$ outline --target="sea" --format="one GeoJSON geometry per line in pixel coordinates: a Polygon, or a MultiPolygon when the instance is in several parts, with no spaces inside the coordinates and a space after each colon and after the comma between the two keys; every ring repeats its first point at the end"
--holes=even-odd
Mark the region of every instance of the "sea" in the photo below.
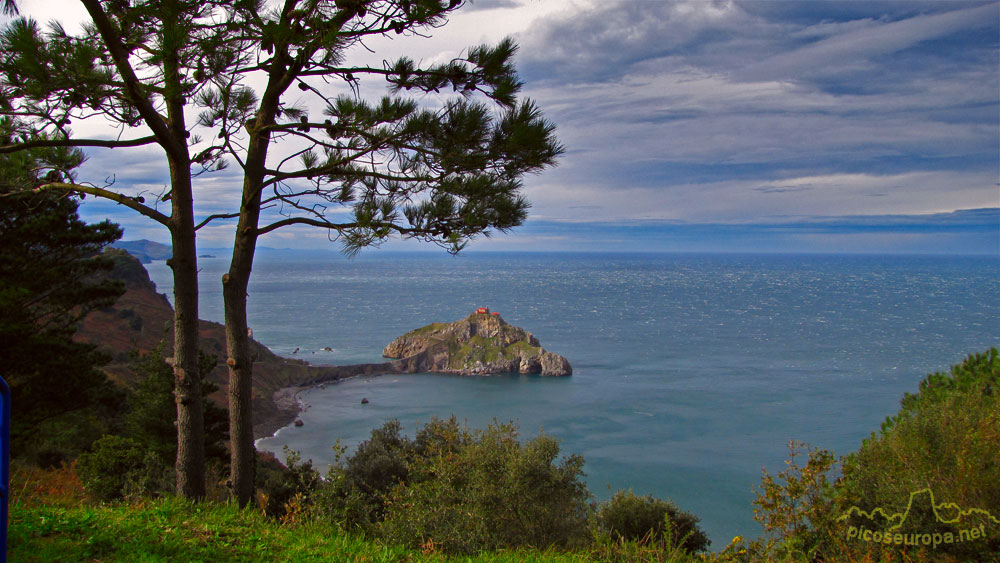
{"type": "MultiPolygon", "coordinates": [[[[857,449],[929,372],[946,371],[969,355],[1000,345],[1000,257],[704,254],[447,253],[367,251],[352,259],[336,252],[265,250],[259,251],[249,291],[249,317],[254,337],[280,355],[322,365],[381,362],[381,349],[395,337],[429,323],[460,320],[479,307],[489,307],[509,323],[531,331],[545,348],[569,358],[574,375],[560,378],[520,375],[469,377],[434,374],[359,377],[301,393],[303,427],[291,426],[257,442],[257,448],[279,454],[290,447],[324,471],[332,463],[337,440],[352,449],[385,421],[397,418],[410,436],[431,418],[455,416],[473,427],[515,421],[524,440],[543,433],[558,438],[562,453],[583,455],[587,484],[597,502],[623,489],[674,501],[681,509],[695,514],[717,549],[736,535],[755,537],[762,531],[753,518],[753,502],[763,471],[782,472],[792,440],[845,455],[857,449]]],[[[221,277],[228,267],[228,254],[200,258],[200,317],[222,322],[221,277]]],[[[160,292],[171,294],[170,269],[158,261],[147,267],[160,292]]]]}

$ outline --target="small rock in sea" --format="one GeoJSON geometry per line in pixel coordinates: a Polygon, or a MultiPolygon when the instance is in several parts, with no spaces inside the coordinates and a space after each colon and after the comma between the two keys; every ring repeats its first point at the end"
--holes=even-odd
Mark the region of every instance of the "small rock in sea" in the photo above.
{"type": "Polygon", "coordinates": [[[327,352],[332,352],[332,348],[330,347],[324,347],[323,350],[327,352]]]}
{"type": "Polygon", "coordinates": [[[361,404],[368,404],[369,402],[369,400],[365,397],[361,399],[361,404]]]}
{"type": "Polygon", "coordinates": [[[294,421],[294,425],[297,427],[301,427],[305,424],[304,423],[301,419],[297,419],[294,421]]]}

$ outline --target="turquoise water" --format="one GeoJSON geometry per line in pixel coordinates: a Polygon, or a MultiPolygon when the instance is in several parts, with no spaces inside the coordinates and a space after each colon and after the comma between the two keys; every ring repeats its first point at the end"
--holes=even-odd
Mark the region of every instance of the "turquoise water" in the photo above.
{"type": "MultiPolygon", "coordinates": [[[[847,256],[476,254],[467,255],[367,253],[351,261],[335,253],[266,251],[259,255],[250,292],[250,319],[255,337],[279,354],[325,364],[380,361],[381,348],[399,334],[431,322],[457,320],[482,305],[500,311],[506,321],[534,332],[544,347],[567,357],[575,368],[573,377],[502,376],[469,378],[428,374],[354,379],[304,393],[303,428],[287,428],[258,446],[279,453],[285,444],[321,465],[330,463],[335,440],[354,446],[385,420],[397,417],[410,432],[433,416],[455,415],[475,426],[516,419],[527,438],[542,431],[560,438],[563,452],[583,454],[589,487],[599,500],[622,487],[671,499],[696,515],[717,545],[736,535],[757,535],[750,504],[763,467],[780,472],[789,439],[802,440],[845,455],[897,408],[900,397],[930,371],[943,370],[967,355],[1000,343],[1000,261],[994,257],[887,257],[847,256]]],[[[202,259],[202,318],[222,320],[220,279],[229,259],[202,259]]],[[[149,268],[161,291],[170,291],[169,273],[161,263],[149,268]]]]}

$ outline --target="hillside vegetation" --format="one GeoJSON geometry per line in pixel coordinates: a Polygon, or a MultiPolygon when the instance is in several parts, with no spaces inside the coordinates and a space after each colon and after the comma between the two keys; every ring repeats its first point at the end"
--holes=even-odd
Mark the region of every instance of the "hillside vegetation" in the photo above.
{"type": "Polygon", "coordinates": [[[11,561],[428,561],[643,562],[742,561],[947,562],[1000,560],[999,468],[994,453],[1000,450],[1000,360],[996,349],[970,357],[947,373],[933,373],[901,401],[903,407],[853,453],[839,460],[831,452],[796,443],[784,471],[764,474],[753,509],[765,533],[756,539],[736,538],[724,545],[710,546],[695,516],[666,501],[621,490],[603,503],[594,503],[582,481],[583,459],[575,455],[561,456],[557,440],[544,435],[523,441],[514,424],[494,424],[484,429],[469,429],[453,419],[430,421],[411,440],[394,420],[379,428],[351,455],[335,444],[339,459],[325,477],[291,451],[286,466],[262,459],[258,469],[257,503],[243,511],[225,502],[227,491],[217,478],[206,502],[196,505],[173,497],[149,478],[141,448],[119,444],[66,466],[45,470],[22,465],[15,470],[10,535],[11,561]],[[921,489],[930,489],[937,504],[907,500],[921,489]],[[890,541],[874,541],[862,531],[889,533],[890,541]],[[88,469],[94,463],[104,464],[101,472],[88,469]]]}
{"type": "Polygon", "coordinates": [[[886,419],[878,433],[873,432],[857,451],[838,461],[832,452],[793,444],[792,458],[786,470],[774,476],[765,472],[754,512],[769,534],[755,546],[769,558],[808,561],[1000,561],[1000,402],[1000,360],[996,347],[984,353],[972,355],[949,371],[930,374],[920,383],[918,393],[904,395],[899,413],[886,419]],[[796,458],[802,454],[808,458],[801,464],[796,458]]]}

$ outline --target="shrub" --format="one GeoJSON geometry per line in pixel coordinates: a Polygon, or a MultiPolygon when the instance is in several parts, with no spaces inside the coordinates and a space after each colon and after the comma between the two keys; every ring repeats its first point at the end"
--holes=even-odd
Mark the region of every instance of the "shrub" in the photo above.
{"type": "Polygon", "coordinates": [[[559,448],[556,439],[541,435],[521,445],[515,424],[493,424],[482,430],[461,429],[455,420],[446,421],[433,421],[422,429],[417,440],[420,453],[411,461],[409,481],[396,486],[389,497],[387,514],[379,529],[385,540],[415,547],[430,541],[438,550],[454,553],[471,553],[484,550],[526,546],[538,548],[579,544],[586,538],[588,492],[581,480],[583,458],[574,454],[557,462],[559,448]]]}
{"type": "Polygon", "coordinates": [[[859,450],[845,458],[839,500],[841,509],[846,512],[852,507],[869,512],[879,508],[892,512],[904,512],[912,494],[929,489],[939,507],[932,506],[930,494],[917,495],[900,530],[924,533],[958,533],[958,529],[984,525],[987,537],[981,540],[940,545],[934,550],[937,555],[949,554],[961,559],[976,558],[987,552],[1000,554],[1000,511],[1000,463],[996,460],[1000,447],[1000,357],[995,347],[985,353],[972,355],[946,373],[931,373],[920,383],[918,394],[905,394],[899,412],[885,421],[880,432],[865,440],[859,450]],[[965,515],[955,524],[944,522],[935,513],[944,503],[953,504],[963,510],[976,508],[990,511],[993,518],[972,514],[965,515]]]}
{"type": "Polygon", "coordinates": [[[899,413],[886,419],[879,434],[865,440],[858,451],[841,459],[843,477],[831,483],[836,458],[828,451],[812,450],[804,467],[795,462],[798,446],[794,447],[787,469],[774,477],[764,471],[763,489],[755,502],[755,517],[772,537],[754,542],[753,549],[763,558],[816,561],[909,560],[979,560],[1000,558],[1000,469],[995,452],[1000,451],[1000,358],[995,348],[985,353],[969,356],[963,363],[953,366],[948,374],[934,372],[920,383],[918,394],[905,394],[899,413]],[[926,545],[900,545],[863,541],[848,535],[849,529],[898,532],[911,543],[915,537],[951,534],[982,525],[986,536],[978,540],[926,545]]]}
{"type": "Polygon", "coordinates": [[[833,477],[836,465],[836,458],[832,452],[809,447],[802,443],[793,441],[789,445],[790,459],[785,462],[787,468],[773,476],[764,469],[761,489],[757,491],[757,498],[753,501],[755,518],[763,527],[768,536],[767,540],[759,540],[752,546],[763,558],[772,559],[814,560],[821,552],[828,554],[835,550],[833,542],[836,537],[838,510],[834,500],[835,495],[833,477]],[[804,452],[808,453],[805,465],[800,465],[797,458],[804,452]]]}
{"type": "Polygon", "coordinates": [[[256,486],[260,506],[265,515],[284,519],[289,511],[289,503],[295,503],[297,510],[305,509],[314,492],[320,487],[322,481],[318,472],[313,468],[311,459],[303,463],[299,454],[285,446],[284,451],[286,460],[284,466],[273,457],[257,455],[256,486]]]}
{"type": "MultiPolygon", "coordinates": [[[[51,468],[70,463],[82,453],[88,450],[95,441],[105,434],[115,433],[120,425],[121,416],[107,405],[96,404],[89,408],[63,414],[43,421],[33,426],[32,440],[17,452],[16,456],[45,468],[51,468]]],[[[120,403],[124,401],[123,394],[115,393],[114,396],[120,403]]]]}
{"type": "Polygon", "coordinates": [[[317,510],[335,519],[348,528],[362,530],[395,543],[456,553],[521,546],[568,545],[585,540],[589,494],[581,480],[583,459],[574,455],[558,461],[559,447],[555,439],[543,435],[521,445],[515,424],[494,424],[483,430],[469,430],[452,417],[448,420],[434,419],[419,430],[414,441],[402,436],[399,421],[390,421],[372,432],[371,438],[360,445],[354,456],[343,457],[343,448],[335,447],[339,457],[313,499],[317,510]]]}
{"type": "Polygon", "coordinates": [[[382,427],[372,430],[370,439],[362,442],[353,456],[345,456],[345,449],[338,443],[334,448],[336,457],[324,484],[316,493],[315,505],[317,511],[337,521],[347,529],[374,532],[374,526],[385,517],[386,497],[393,487],[408,480],[410,463],[414,449],[413,442],[401,434],[401,427],[398,420],[389,420],[382,427]]]}
{"type": "Polygon", "coordinates": [[[136,440],[112,435],[106,435],[94,442],[92,451],[80,455],[77,462],[76,469],[80,479],[86,489],[102,500],[114,500],[133,495],[145,495],[156,494],[170,490],[169,468],[160,463],[155,453],[148,450],[136,440]]]}
{"type": "Polygon", "coordinates": [[[370,439],[361,443],[358,447],[356,453],[347,460],[343,475],[355,487],[371,498],[374,504],[380,504],[379,499],[387,493],[398,483],[406,481],[409,473],[408,462],[412,456],[413,446],[412,442],[401,434],[401,427],[398,420],[390,420],[381,427],[372,431],[370,439]]]}
{"type": "Polygon", "coordinates": [[[711,542],[697,524],[699,520],[696,516],[680,510],[674,503],[655,498],[650,495],[642,497],[637,496],[630,490],[619,490],[613,497],[599,506],[596,517],[598,530],[614,539],[637,541],[645,543],[661,543],[679,547],[690,552],[704,551],[711,542]]]}

